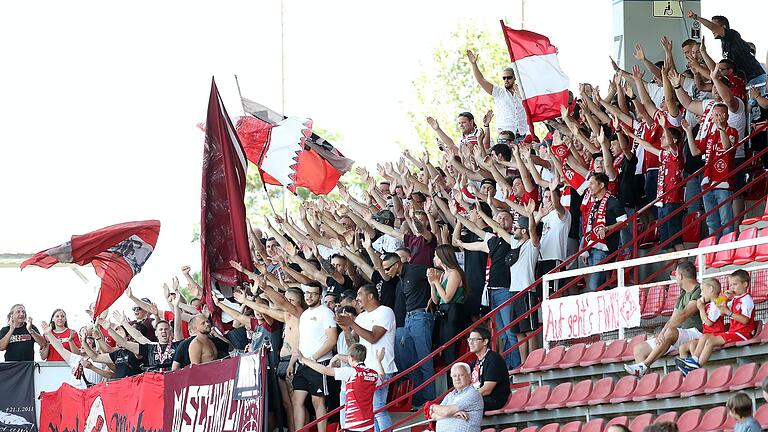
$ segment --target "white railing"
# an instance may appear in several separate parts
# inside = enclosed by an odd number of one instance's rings
[[[658,264],[692,257],[696,257],[697,267],[697,279],[700,281],[708,277],[716,277],[732,273],[728,271],[712,271],[707,274],[706,261],[707,255],[725,251],[768,244],[768,237],[758,237],[754,238],[681,251],[655,255],[570,270],[546,274],[542,277],[543,291],[543,300],[547,300],[550,295],[550,290],[553,284],[559,287],[559,281],[563,279],[589,275],[595,273],[617,271],[617,287],[625,287],[627,270],[645,265]],[[634,285],[641,289],[653,286],[672,284],[671,280],[638,285]],[[758,270],[768,268],[768,264],[751,265],[741,266],[746,270]],[[624,328],[618,328],[619,338],[624,338]]]

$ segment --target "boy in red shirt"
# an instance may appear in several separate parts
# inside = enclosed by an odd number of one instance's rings
[[[707,362],[714,349],[730,342],[746,341],[753,336],[756,329],[754,301],[748,292],[750,281],[750,276],[748,272],[740,269],[728,276],[729,288],[724,294],[729,299],[718,305],[721,313],[726,316],[730,317],[730,324],[727,332],[706,334],[701,337],[699,346],[704,345],[699,354],[685,360],[685,364],[692,369],[699,368]]]
[[[704,335],[713,334],[720,334],[725,332],[724,314],[721,313],[718,303],[725,299],[721,295],[721,284],[716,278],[706,278],[700,283],[701,291],[701,297],[697,300],[696,304],[702,323],[702,330]],[[685,377],[692,369],[688,366],[688,362],[692,362],[694,356],[698,357],[701,353],[705,344],[703,337],[691,341],[680,346],[679,355],[675,360],[677,368],[682,372]]]
[[[301,363],[318,372],[344,382],[346,386],[345,419],[345,431],[356,432],[374,432],[373,396],[376,388],[380,381],[380,377],[383,373],[381,362],[384,356],[383,347],[376,355],[376,370],[365,367],[364,362],[368,349],[357,342],[349,347],[348,355],[344,356],[337,355],[331,361],[331,365],[337,360],[346,361],[351,367],[338,367],[334,368],[326,366],[306,358],[299,351],[298,358]]]

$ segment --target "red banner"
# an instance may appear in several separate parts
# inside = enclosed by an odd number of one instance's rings
[[[132,431],[161,432],[163,428],[163,405],[157,402],[163,398],[163,375],[154,373],[145,374],[108,383],[101,383],[83,391],[64,383],[56,392],[41,392],[40,430],[52,432],[125,432]]]
[[[164,423],[166,431],[205,432],[259,432],[263,431],[265,397],[242,400],[234,400],[233,395],[236,385],[236,379],[240,358],[233,358],[196,366],[165,374],[164,406]],[[239,382],[243,382],[243,370]],[[257,362],[260,369],[263,362]],[[264,373],[260,373],[260,377],[264,378]]]

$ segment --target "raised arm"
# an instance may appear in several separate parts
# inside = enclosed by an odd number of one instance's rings
[[[492,95],[493,89],[493,85],[485,79],[477,64],[478,58],[471,50],[467,50],[466,53],[468,59],[471,66],[472,72],[475,79],[483,90],[490,95]]]
[[[688,18],[699,22],[710,30],[717,37],[722,38],[725,34],[726,29],[721,25],[717,23],[711,21],[699,16],[690,9],[687,14]]]
[[[432,117],[427,117],[426,120],[429,125],[437,134],[441,141],[443,141],[448,147],[456,149],[457,147],[453,139],[446,134],[442,129],[437,121]]]
[[[703,107],[701,101],[692,99],[682,87],[682,81],[681,76],[675,69],[670,69],[668,75],[669,81],[672,86],[679,101],[685,109],[699,116],[703,115]]]
[[[729,112],[736,113],[739,109],[739,103],[738,98],[734,96],[730,89],[721,79],[721,73],[716,67],[712,72],[710,76],[712,80],[714,86],[721,97],[724,104],[727,105]]]

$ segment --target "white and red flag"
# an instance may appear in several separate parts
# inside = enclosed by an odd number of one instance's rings
[[[247,281],[245,276],[231,267],[228,261],[233,260],[239,262],[246,268],[252,268],[244,200],[246,184],[247,160],[236,131],[228,116],[215,83],[212,81],[205,128],[206,133],[203,163],[201,202],[201,244],[203,301],[211,312],[215,325],[222,329],[221,312],[213,303],[212,293],[215,288],[227,293],[231,289]]]
[[[45,268],[49,268],[58,263],[72,263],[80,265],[92,264],[97,274],[102,280],[94,310],[94,318],[108,308],[120,297],[132,279],[140,270],[154,250],[160,232],[160,222],[155,219],[145,221],[128,222],[110,226],[81,235],[73,235],[68,242],[39,252],[23,262],[20,266],[21,270],[30,264]]]
[[[532,123],[558,117],[560,116],[560,109],[562,105],[568,106],[569,93],[568,95],[569,79],[560,68],[557,56],[557,48],[551,44],[547,37],[533,32],[522,30],[516,30],[506,26],[502,19],[501,24],[512,63],[517,75],[517,83],[520,89],[524,107],[532,130]]]

